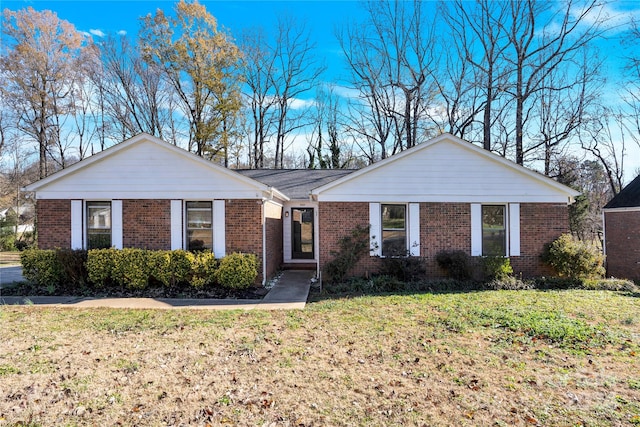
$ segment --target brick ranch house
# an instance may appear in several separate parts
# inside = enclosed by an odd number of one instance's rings
[[[311,266],[320,273],[340,239],[357,226],[370,226],[370,255],[364,257],[351,273],[358,275],[374,273],[379,269],[381,257],[401,253],[424,258],[429,275],[443,276],[435,261],[436,254],[444,250],[462,250],[472,256],[497,255],[510,257],[515,272],[527,277],[551,273],[539,259],[544,246],[568,230],[568,206],[578,193],[548,178],[449,134],[444,134],[401,153],[359,170],[229,170],[147,134],[140,134],[26,187],[24,191],[35,192],[39,248],[134,247],[152,249],[211,249],[218,258],[235,251],[250,252],[259,256],[262,282],[282,267]]]
[[[607,274],[614,277],[631,279],[640,283],[640,175],[618,193],[603,209],[604,227],[604,249],[606,257]]]

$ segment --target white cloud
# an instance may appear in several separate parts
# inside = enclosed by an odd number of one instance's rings
[[[305,100],[297,98],[293,98],[289,100],[289,106],[292,110],[296,110],[308,108],[312,107],[316,105],[316,102],[313,100]]]
[[[89,33],[95,36],[103,38],[104,36],[105,38],[105,33],[102,31],[98,29],[91,29],[90,28]]]
[[[127,33],[127,31],[125,30],[120,30],[116,33],[120,36],[125,36]]]

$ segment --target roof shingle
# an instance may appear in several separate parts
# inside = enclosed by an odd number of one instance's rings
[[[626,186],[610,201],[603,207],[606,209],[618,208],[633,207],[640,207],[640,175],[630,183]]]
[[[308,199],[311,190],[338,179],[355,171],[357,169],[250,169],[235,170],[242,175],[253,179],[266,185],[276,188],[287,196],[292,199]]]

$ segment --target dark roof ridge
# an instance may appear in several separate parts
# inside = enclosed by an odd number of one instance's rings
[[[632,207],[640,207],[640,175],[639,175],[627,185],[603,207],[605,209],[621,208]]]

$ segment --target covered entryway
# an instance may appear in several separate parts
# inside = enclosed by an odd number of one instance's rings
[[[314,226],[314,208],[291,208],[291,246],[292,250],[291,255],[292,259],[297,260],[314,260],[314,237],[315,233]]]

